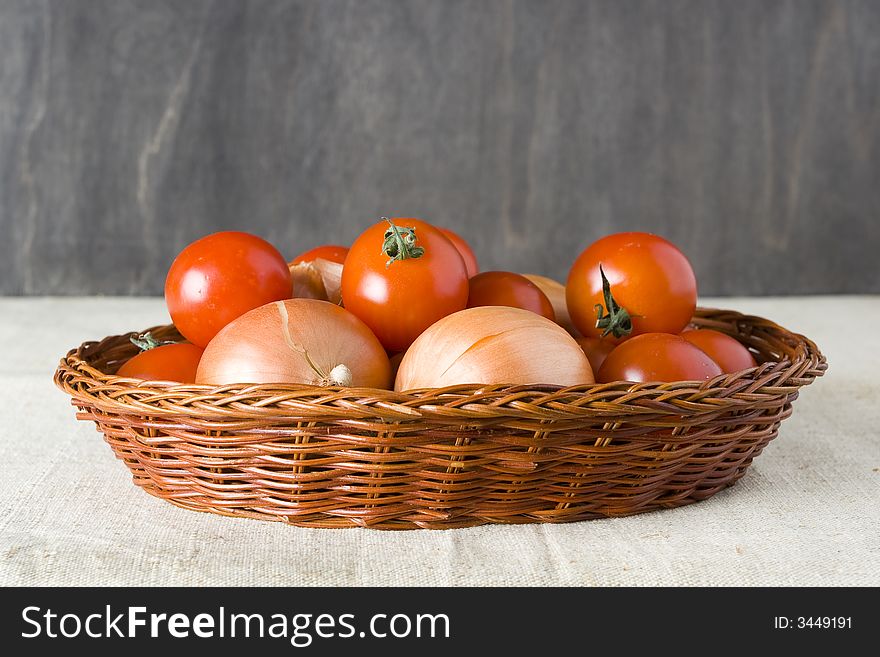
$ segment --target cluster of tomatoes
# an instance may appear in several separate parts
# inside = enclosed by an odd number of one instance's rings
[[[203,238],[187,246],[173,262],[165,283],[165,297],[172,320],[186,342],[159,343],[147,335],[134,340],[144,351],[124,363],[116,373],[121,377],[207,384],[291,383],[386,388],[407,390],[473,383],[575,385],[598,382],[704,380],[757,365],[751,352],[734,338],[712,330],[689,328],[698,297],[693,267],[679,249],[665,239],[646,233],[620,233],[601,238],[582,252],[573,265],[565,285],[543,276],[494,271],[480,273],[474,251],[458,234],[414,218],[382,219],[363,232],[350,247],[327,245],[306,252],[288,262],[276,248],[259,237],[241,232],[221,232]]]

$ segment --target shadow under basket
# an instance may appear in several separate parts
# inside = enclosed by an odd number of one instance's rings
[[[384,529],[453,528],[493,523],[564,522],[620,516],[685,505],[709,497],[738,480],[788,417],[799,390],[826,371],[826,360],[813,342],[764,319],[724,310],[698,309],[693,324],[731,334],[751,349],[760,366],[703,382],[636,384],[621,382],[562,388],[547,386],[468,385],[403,393],[376,389],[328,388],[290,384],[205,386],[138,381],[111,374],[137,351],[126,334],[84,344],[68,353],[57,369],[54,382],[71,397],[79,419],[94,421],[115,453],[130,469],[135,483],[153,495],[189,509],[325,528],[360,526]],[[151,329],[159,339],[178,338],[173,325]]]

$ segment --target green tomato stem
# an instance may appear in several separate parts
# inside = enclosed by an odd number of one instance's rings
[[[612,294],[610,284],[600,263],[599,268],[603,286],[603,294],[605,306],[596,303],[595,308],[597,314],[596,328],[604,329],[600,337],[612,335],[616,338],[627,336],[631,334],[633,329],[632,318],[628,310],[617,303]]]
[[[147,351],[162,345],[177,344],[173,341],[160,341],[155,339],[150,332],[146,332],[140,335],[130,337],[130,341],[142,351]]]
[[[423,247],[417,245],[417,240],[414,227],[398,227],[391,220],[386,217],[381,218],[389,223],[390,227],[384,234],[384,239],[382,249],[383,254],[389,257],[386,263],[386,267],[390,266],[394,261],[420,257],[424,255],[425,251]]]

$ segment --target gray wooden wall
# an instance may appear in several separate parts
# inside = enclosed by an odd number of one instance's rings
[[[457,229],[475,244],[483,268],[541,272],[562,278],[579,250],[603,233],[633,229],[657,231],[678,243],[694,262],[703,294],[770,294],[880,291],[880,1],[525,1],[477,0],[375,1],[187,0],[0,0],[0,294],[157,294],[171,259],[186,243],[208,232],[236,227],[272,240],[288,257],[319,243],[348,242],[381,214],[416,216]]]

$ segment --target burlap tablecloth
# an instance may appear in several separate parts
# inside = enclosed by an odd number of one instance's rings
[[[804,390],[780,433],[737,485],[700,504],[625,518],[560,525],[493,526],[443,531],[316,530],[186,511],[149,496],[132,484],[127,469],[115,457],[91,424],[75,421],[67,398],[51,384],[59,356],[82,341],[167,322],[161,299],[0,299],[0,336],[5,352],[0,365],[0,585],[808,585],[880,585],[880,347],[880,297],[809,297],[786,299],[706,299],[701,305],[731,308],[768,317],[815,340],[829,358],[829,374]]]

